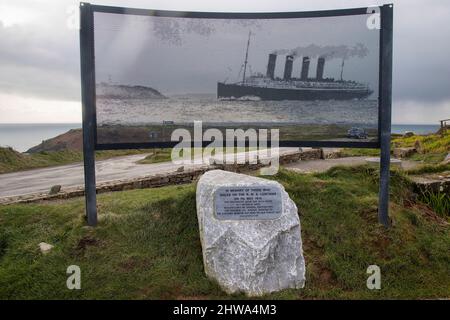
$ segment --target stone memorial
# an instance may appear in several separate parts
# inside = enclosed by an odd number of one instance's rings
[[[197,213],[205,272],[209,278],[213,279],[228,293],[243,292],[249,296],[257,296],[289,288],[303,288],[305,281],[305,264],[302,251],[301,230],[297,208],[281,184],[275,181],[219,170],[214,170],[205,173],[200,179],[197,186]]]

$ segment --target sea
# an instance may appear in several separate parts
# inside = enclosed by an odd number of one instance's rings
[[[35,124],[31,123],[17,124],[12,123],[8,124],[0,124],[0,147],[11,147],[20,152],[25,152],[30,148],[39,144],[43,141],[69,131],[70,129],[81,128],[81,123],[43,123]]]
[[[196,120],[211,124],[245,123],[272,124],[282,123],[287,124],[351,124],[355,123],[367,126],[376,126],[378,117],[377,108],[377,100],[352,100],[338,101],[332,100],[310,101],[267,101],[253,100],[250,96],[248,100],[218,100],[215,95],[205,94],[174,95],[166,99],[135,99],[105,98],[97,99],[97,121],[99,125],[133,125],[160,124],[167,120],[176,123],[191,123]]]
[[[285,123],[326,125],[333,124],[348,124],[357,123],[366,126],[376,127],[377,115],[377,106],[375,101],[368,100],[354,101],[220,101],[210,96],[177,96],[166,99],[144,100],[125,101],[118,99],[107,99],[103,101],[97,101],[97,120],[99,124],[109,124],[136,125],[148,123],[161,123],[165,121],[172,121],[176,123],[191,123],[195,120],[200,120],[211,123],[230,123],[234,122],[268,124]],[[81,128],[81,123],[44,123],[38,124],[28,123],[26,124],[0,124],[0,146],[9,146],[20,152],[25,152],[30,148],[39,144],[43,141],[64,133],[71,129]],[[392,133],[402,134],[409,131],[419,134],[425,134],[434,133],[439,129],[439,125],[425,124],[392,124]]]

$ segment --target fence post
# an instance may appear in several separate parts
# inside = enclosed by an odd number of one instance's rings
[[[389,190],[390,168],[390,153],[391,131],[391,111],[392,89],[392,53],[393,31],[393,4],[388,4],[381,7],[381,59],[380,72],[382,81],[381,86],[380,109],[380,176],[379,205],[378,214],[379,222],[386,227],[390,227],[389,210]]]
[[[83,126],[83,147],[84,169],[85,191],[86,216],[88,225],[93,226],[97,225],[96,188],[95,165],[95,97],[94,48],[93,13],[89,3],[80,3],[80,48],[81,70],[82,115]]]

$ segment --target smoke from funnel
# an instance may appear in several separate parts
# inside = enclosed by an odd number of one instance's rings
[[[370,52],[365,45],[361,43],[357,43],[356,45],[352,46],[343,45],[335,46],[328,45],[326,46],[320,46],[313,44],[306,46],[301,46],[291,49],[285,49],[275,50],[271,53],[279,55],[290,55],[294,57],[294,59],[301,56],[305,57],[306,56],[311,58],[322,57],[326,58],[328,60],[337,58],[344,59],[353,57],[364,58]]]

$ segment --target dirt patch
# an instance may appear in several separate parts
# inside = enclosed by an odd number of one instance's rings
[[[324,268],[320,271],[319,279],[321,283],[328,284],[334,283],[334,277],[332,271],[328,269]]]
[[[384,260],[386,260],[390,259],[389,252],[390,252],[389,248],[392,243],[392,239],[385,233],[379,233],[376,238],[371,241],[371,245],[377,256]]]
[[[368,223],[370,223],[374,224],[378,222],[378,208],[376,207],[367,207],[369,208],[365,208],[360,211],[360,216],[365,219]]]
[[[336,277],[333,271],[327,267],[324,255],[323,243],[319,239],[311,237],[305,234],[304,233],[303,242],[303,249],[307,266],[307,279],[309,274],[310,279],[314,284],[314,286],[325,288],[335,286],[337,282]]]
[[[76,249],[78,251],[84,251],[87,247],[91,246],[95,246],[96,247],[100,245],[100,241],[97,239],[87,236],[82,238],[81,238],[78,243]]]
[[[151,268],[153,264],[151,260],[146,259],[142,259],[137,257],[131,257],[119,263],[119,268],[124,271],[132,271],[137,269],[150,268]]]
[[[408,200],[404,202],[405,209],[406,208],[410,208],[417,212],[421,215],[426,219],[430,221],[432,221],[442,226],[446,226],[450,225],[448,222],[437,214],[431,209],[426,205],[421,203],[409,200]]]
[[[186,296],[180,295],[182,296],[178,296],[174,299],[179,300],[209,300],[211,299],[207,296]]]
[[[52,151],[71,150],[82,151],[82,129],[72,129],[67,132],[50,139],[44,141],[40,144],[31,148],[26,152],[33,153],[47,151]]]

